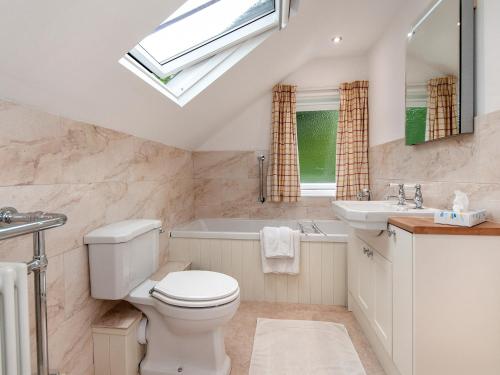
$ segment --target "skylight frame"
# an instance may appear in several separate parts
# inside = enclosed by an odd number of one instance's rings
[[[289,17],[289,11],[285,11],[286,16],[283,16],[281,10],[283,6],[282,3],[286,4],[285,9],[289,7],[289,2],[285,0],[275,0],[275,8],[274,12],[253,20],[235,29],[229,31],[223,35],[207,41],[202,46],[195,46],[190,50],[164,63],[160,63],[149,54],[139,43],[129,52],[132,57],[157,76],[162,79],[167,77],[223,51],[242,43],[263,33],[272,29],[279,29],[282,23],[282,19]]]
[[[191,57],[184,63],[176,66],[174,70],[167,70],[143,49],[139,44],[119,60],[119,63],[182,108],[221,76],[249,54],[275,32],[284,28],[288,22],[288,18],[296,14],[298,10],[300,0],[274,0],[275,11],[259,18],[255,17],[252,21],[248,22],[231,32],[217,39],[223,39],[239,30],[246,28],[246,33],[239,35],[233,35],[233,39],[227,38],[226,43],[230,39],[231,43],[218,46],[208,52],[195,54],[196,49],[186,54]],[[286,16],[280,15],[281,9],[285,9]]]
[[[225,51],[225,57],[219,60],[217,64],[213,64],[213,59],[219,58],[220,54],[198,64],[202,66],[192,66],[187,68],[181,72],[169,82],[165,84],[153,73],[146,68],[139,62],[128,54],[120,59],[119,63],[158,91],[181,107],[183,107],[212,83],[256,48],[262,43],[271,35],[273,31],[268,31],[233,47],[233,51]],[[183,74],[186,77],[181,84],[185,84],[182,90],[176,92],[174,87],[175,79],[181,80]],[[203,71],[193,80],[193,70],[199,69]]]

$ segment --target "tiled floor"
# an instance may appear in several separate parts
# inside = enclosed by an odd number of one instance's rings
[[[226,328],[225,338],[227,351],[232,361],[232,370],[231,375],[244,375],[248,373],[257,318],[289,319],[308,320],[329,321],[344,324],[346,327],[368,375],[385,375],[377,359],[353,314],[342,307],[336,306],[312,305],[281,303],[255,302],[242,302],[238,312]]]

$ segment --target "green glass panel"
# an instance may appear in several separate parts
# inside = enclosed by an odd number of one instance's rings
[[[414,107],[412,108],[406,108],[406,144],[411,145],[423,143],[425,142],[426,119],[427,113],[427,107]]]
[[[331,110],[327,111],[309,111],[297,112],[297,127],[299,156],[300,174],[301,182],[310,183],[328,183],[335,182],[336,176],[335,170],[336,162],[336,146],[338,115],[338,111]]]

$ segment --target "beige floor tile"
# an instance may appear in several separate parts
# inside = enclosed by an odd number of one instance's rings
[[[256,302],[242,302],[240,307],[234,318],[226,327],[225,337],[226,349],[232,361],[232,370],[231,375],[248,375],[257,318],[285,319],[328,321],[344,324],[346,327],[368,375],[385,375],[383,370],[353,314],[342,307],[336,306],[313,305],[280,303]]]

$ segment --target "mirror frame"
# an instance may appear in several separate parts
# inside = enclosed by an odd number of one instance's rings
[[[475,76],[475,0],[455,0],[460,2],[460,44],[459,48],[460,52],[459,73],[459,135],[474,133],[474,121],[476,101]],[[408,46],[412,39],[410,38],[432,13],[443,0],[437,0],[423,16],[414,25],[408,34],[405,57],[407,57]],[[405,78],[405,104],[408,97],[408,86]],[[416,145],[425,144],[434,140],[413,144]],[[405,130],[406,128],[406,109],[405,111]],[[407,72],[406,63],[405,65],[405,76]],[[452,136],[440,138],[441,139],[446,139]]]

